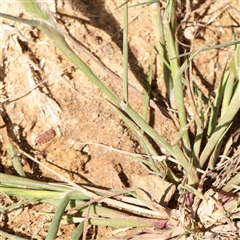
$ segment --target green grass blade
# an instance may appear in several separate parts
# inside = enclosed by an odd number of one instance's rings
[[[131,117],[134,122],[150,136],[163,146],[173,157],[174,155],[174,153],[171,145],[165,140],[155,131],[148,125],[146,121],[135,112],[130,106],[125,104],[122,101],[121,106],[121,108]]]
[[[203,135],[203,127],[202,122],[200,118],[199,117],[196,121],[196,128],[197,126],[195,138],[194,140],[193,151],[194,154],[193,155],[195,161],[197,161],[199,159],[199,155],[201,150],[201,146]],[[198,162],[197,165],[198,167]]]
[[[195,95],[197,99],[195,103],[194,99],[191,99],[192,104],[191,105],[191,109],[192,109],[196,126],[196,130],[194,142],[193,147],[193,154],[194,162],[195,166],[199,167],[199,156],[201,149],[201,145],[203,137],[203,132],[204,127],[203,126],[205,121],[205,117],[203,111],[206,113],[208,111],[204,111],[204,106],[203,93],[200,91],[196,91],[193,86],[193,90],[189,87],[191,90],[189,90],[195,92]]]
[[[161,65],[161,70],[162,68],[165,84],[165,85],[167,89],[168,98],[170,98],[170,94],[172,90],[173,86],[173,82],[171,74],[169,67],[168,60],[166,48],[165,39],[164,34],[163,21],[161,13],[160,6],[159,2],[151,5],[151,16],[153,28],[156,38],[156,47],[159,57]]]
[[[174,36],[177,31],[177,20],[178,22],[177,17],[177,13],[176,13],[178,5],[177,7],[177,1],[174,1],[170,0],[167,2],[171,2],[170,5],[168,3],[167,5],[169,5],[169,11],[168,10],[168,6],[167,6],[165,11],[165,15],[169,20],[172,32],[172,33]],[[178,54],[179,56],[179,45],[177,40],[174,41],[174,43],[177,56]],[[174,38],[176,38],[175,36]]]
[[[172,13],[175,3],[173,0],[167,0],[167,3],[165,12],[165,16],[167,21],[170,22],[172,15]]]
[[[26,199],[28,200],[20,201],[7,207],[1,207],[0,210],[1,213],[7,210],[16,208],[24,205],[25,204],[29,203],[33,200],[31,199]],[[5,193],[6,192],[1,190],[1,193]]]
[[[21,162],[18,157],[17,153],[14,146],[10,143],[9,143],[6,145],[6,149],[8,154],[12,161],[14,167],[17,172],[20,176],[24,177],[26,176],[23,170],[23,168]]]
[[[68,204],[70,200],[69,193],[67,193],[62,200],[57,209],[55,213],[51,223],[47,234],[46,239],[55,239],[60,225],[61,219]]]
[[[127,124],[135,133],[139,138],[145,148],[151,162],[147,164],[152,170],[158,174],[163,177],[165,176],[166,169],[164,167],[162,172],[159,172],[159,169],[157,168],[155,163],[151,156],[152,155],[158,156],[156,152],[151,145],[147,139],[147,137],[146,139],[142,133],[142,129],[140,132],[137,128],[136,125],[117,108],[113,105],[111,103],[111,105],[114,109],[121,117]]]
[[[193,152],[194,163],[198,165],[197,160],[198,152],[200,151],[201,137],[203,135],[201,135],[203,131],[202,130],[202,123],[200,119],[198,118],[196,118],[197,123],[198,127],[198,133],[197,138],[198,142],[197,145],[194,146],[196,151]],[[181,79],[181,82],[186,85],[188,85],[188,84],[184,78],[183,79],[182,75],[186,67],[187,62],[185,62],[179,69],[176,74],[175,78],[173,80],[174,83],[176,80],[177,79]],[[209,103],[209,101],[207,97],[200,91],[196,88],[194,88],[196,95],[206,103]],[[200,51],[201,53],[201,51],[207,43],[204,46],[196,51],[189,57],[188,62],[191,62]],[[186,113],[184,112],[183,116],[179,115],[179,119],[180,117],[184,120],[182,122],[186,121]],[[181,104],[182,107],[184,107],[184,100]],[[186,125],[181,127],[183,128],[183,130]],[[187,141],[190,139],[188,138],[185,140]],[[181,110],[180,114],[183,113]],[[171,33],[170,31],[170,35],[171,36]],[[172,38],[170,37],[170,39]],[[180,94],[181,96],[181,93]],[[178,102],[178,99],[177,100]]]
[[[43,31],[49,38],[64,54],[67,57],[90,79],[94,82],[95,85],[99,88],[113,101],[118,105],[120,104],[120,99],[100,80],[84,62],[77,56],[67,43],[62,35],[57,31],[53,28],[48,25],[43,23],[43,24],[39,26],[39,29]]]
[[[109,219],[93,218],[89,219],[89,223],[93,225],[104,226],[126,227],[130,227],[128,226],[135,227],[148,227],[165,228],[168,222],[168,220],[155,219],[151,219],[134,217],[128,217],[124,218]]]
[[[188,172],[189,176],[189,184],[191,185],[195,185],[199,181],[195,167],[192,164],[183,153],[181,149],[176,145],[173,147],[165,140],[155,131],[132,109],[129,105],[126,105],[122,102],[121,106],[124,111],[133,119],[133,121],[151,137],[158,143],[166,149],[178,162],[178,163],[182,165],[184,169]]]
[[[123,36],[123,98],[125,103],[128,103],[128,6],[127,2],[124,6],[124,19]]]
[[[200,157],[200,165],[203,167],[211,153],[216,146],[219,141],[219,140],[229,127],[234,117],[238,112],[240,108],[240,84],[238,84],[234,95],[226,112],[225,113],[221,118],[215,130],[210,138],[207,143]]]
[[[114,109],[121,117],[126,123],[135,133],[139,138],[145,148],[151,162],[140,159],[142,160],[139,160],[143,162],[147,165],[155,172],[162,177],[165,177],[165,175],[167,176],[168,180],[175,184],[176,184],[180,181],[179,180],[167,165],[164,161],[160,163],[160,165],[158,168],[155,163],[155,162],[152,158],[152,156],[156,156],[158,155],[148,140],[142,133],[142,131],[139,131],[133,122],[123,114],[120,110],[110,103],[111,105]]]
[[[175,145],[173,148],[176,159],[178,162],[185,170],[188,175],[188,184],[194,186],[196,186],[198,184],[199,180],[198,175],[196,169],[193,164],[193,162],[190,162],[188,158],[186,157],[178,145]]]
[[[16,0],[21,3],[25,11],[29,14],[35,18],[46,22],[51,25],[56,29],[57,29],[60,31],[54,18],[48,9],[46,4],[42,2],[41,3],[37,1],[33,0]]]
[[[96,215],[108,218],[113,218],[130,216],[127,214],[122,211],[115,210],[108,207],[104,207],[100,205],[96,204],[92,204],[90,209],[90,213]],[[76,208],[77,211],[82,212],[87,212],[88,208],[88,202],[79,200],[75,200],[71,199],[68,206],[67,205],[66,210],[71,210],[72,208]],[[42,199],[41,202],[50,204],[55,206],[59,206],[60,204],[62,199],[58,198],[56,199]]]
[[[80,239],[81,235],[83,234],[84,222],[83,220],[82,222],[80,222],[72,235],[70,240],[75,240]]]
[[[10,176],[7,174],[0,173],[1,185],[4,186],[15,186],[21,188],[40,189],[50,190],[55,191],[63,192],[64,191],[68,191],[72,190],[72,188],[65,186],[60,186],[56,184],[56,185],[29,179],[27,178],[15,176]]]
[[[65,196],[66,193],[65,192],[61,192],[42,190],[37,190],[27,189],[12,187],[1,187],[1,192],[3,192],[8,195],[17,197],[21,197],[29,199],[50,199],[58,198],[61,199]]]
[[[170,95],[174,94],[174,99],[176,99],[176,102],[180,124],[180,128],[183,128],[187,123],[186,113],[184,101],[184,96],[183,89],[182,78],[179,74],[179,63],[177,58],[176,60],[177,53],[176,46],[169,23],[165,23],[165,29],[167,46],[167,50],[170,60],[171,71],[173,80],[174,89],[170,94]],[[185,147],[188,152],[191,152],[191,147],[188,132],[186,132],[183,136],[183,142]]]
[[[209,51],[209,50],[218,49],[226,47],[233,45],[237,45],[240,44],[240,40],[236,40],[234,41],[228,42],[213,46],[204,48],[203,49],[202,47],[200,52]],[[190,52],[176,56],[175,58],[179,58],[190,55],[194,54],[197,51],[192,51]]]
[[[18,240],[28,240],[26,238],[22,238],[15,235],[10,234],[2,231],[0,229],[0,236],[5,237],[7,238],[5,239]]]
[[[143,5],[149,5],[150,4],[159,2],[159,0],[150,0],[148,1],[136,4],[129,6],[129,8],[135,7]]]
[[[226,66],[225,69],[224,68],[222,79],[218,88],[217,94],[214,102],[215,108],[216,109],[212,108],[211,116],[210,117],[209,126],[211,126],[211,130],[213,130],[217,124],[218,112],[221,106],[220,116],[222,117],[224,115],[228,108],[232,97],[234,92],[234,74],[236,78],[236,76],[233,72],[233,66],[235,67],[234,62],[235,64],[235,59],[234,57],[231,61],[230,66],[230,70],[226,70]],[[221,139],[215,148],[213,154],[212,154],[209,162],[208,167],[213,168],[215,165],[220,154],[222,147],[223,139]],[[211,136],[212,132],[213,131],[207,133],[211,135],[208,136]],[[238,51],[235,51],[235,56],[237,52]]]
[[[225,75],[228,75],[228,80],[227,80],[225,89],[223,101],[222,106],[222,110],[221,114],[223,115],[228,107],[231,100],[234,89],[234,80],[237,79],[239,80],[240,78],[240,56],[239,58],[240,53],[240,49],[239,45],[235,45],[235,49],[234,56],[231,61],[230,64],[228,73]],[[236,40],[236,35],[234,31],[234,28],[232,28],[232,31],[233,39]],[[228,13],[229,21],[230,19],[230,24],[232,24],[232,19],[230,15]]]
[[[218,88],[216,92],[216,96],[211,108],[211,112],[209,120],[207,135],[208,136],[210,137],[214,131],[216,127],[217,123],[217,119],[219,114],[219,112],[221,105],[224,91],[226,80],[227,82],[227,77],[223,72],[223,74],[220,81]],[[224,71],[225,72],[226,70],[226,66]]]
[[[35,27],[38,27],[40,23],[39,21],[35,20],[31,20],[19,18],[8,14],[0,13],[0,17],[11,20],[22,23]]]
[[[115,102],[115,104],[119,106],[121,102],[119,98],[99,79],[98,79],[89,67],[76,55],[66,42],[64,38],[59,31],[54,28],[48,24],[44,22],[41,22],[38,27],[39,29],[43,31],[56,46],[75,64],[79,69],[97,85],[110,99]],[[162,138],[144,121],[144,131],[151,136],[151,135],[155,136],[159,139],[163,146],[167,147],[167,151],[169,150],[171,151],[169,152],[174,154],[173,150],[171,150],[171,146]],[[142,121],[140,116],[132,109],[131,108],[130,114],[134,114],[135,115],[130,117],[132,118],[136,118],[136,117]]]
[[[222,189],[225,193],[228,193],[234,189],[231,185],[237,185],[237,187],[240,183],[240,175],[239,173],[235,175]]]
[[[160,170],[158,169],[154,160],[152,157],[152,156],[147,144],[148,144],[148,141],[144,141],[147,139],[142,137],[141,136],[141,141],[143,145],[146,150],[147,154],[149,158],[150,163],[148,164],[154,172],[162,177],[163,177],[168,174],[166,174],[167,166],[165,165],[164,167],[164,163],[160,163],[163,165],[161,165],[162,167],[162,171],[158,171]]]
[[[180,130],[175,137],[174,141],[172,143],[173,146],[177,144],[182,138],[184,134],[188,131],[190,127],[193,123],[193,121],[195,121],[193,118],[189,123],[182,128]]]
[[[232,73],[231,71],[226,71],[225,74],[226,75],[225,77],[227,78],[225,87],[223,97],[221,112],[221,116],[224,115],[229,106],[230,102],[231,101],[234,90],[234,83],[235,78]]]
[[[117,9],[121,8],[123,6],[132,0],[127,0],[124,2],[115,9]]]
[[[208,201],[205,196],[201,193],[195,188],[187,184],[183,184],[185,185],[180,188],[187,190],[191,192],[200,199],[204,200],[204,202],[205,200],[207,204]]]
[[[236,74],[237,79],[240,81],[240,49],[239,45],[238,45],[234,55],[234,59]]]
[[[150,101],[151,93],[152,82],[153,68],[153,61],[150,66],[150,68],[147,81],[146,91],[143,103],[142,116],[142,117],[146,122],[147,118],[148,110]]]

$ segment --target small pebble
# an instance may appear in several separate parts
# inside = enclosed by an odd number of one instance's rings
[[[49,129],[47,130],[46,130],[42,132],[37,136],[35,141],[36,141],[37,144],[43,144],[50,141],[51,139],[55,137],[56,134],[55,134],[54,130],[50,129]]]

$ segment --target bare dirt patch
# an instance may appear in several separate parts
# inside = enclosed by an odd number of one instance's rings
[[[45,164],[69,179],[80,184],[88,184],[105,188],[116,188],[131,187],[133,183],[133,176],[148,176],[149,172],[143,164],[134,160],[125,154],[113,151],[109,148],[94,143],[100,143],[124,151],[134,153],[142,153],[143,149],[136,138],[110,106],[102,92],[88,79],[62,54],[56,49],[43,33],[34,28],[21,24],[3,20],[1,41],[2,45],[2,60],[0,70],[0,85],[2,109],[2,114],[8,129],[8,133],[15,145],[24,151],[39,159]],[[122,8],[115,10],[120,1],[67,1],[63,0],[49,6],[55,13],[61,27],[69,33],[75,40],[69,42],[100,78],[107,83],[120,96],[122,89],[121,82],[117,81],[117,76],[121,77],[123,73],[122,64],[122,32],[123,12]],[[130,83],[134,88],[131,93],[130,103],[140,113],[142,105],[142,95],[144,91],[150,62],[155,53],[153,48],[154,38],[148,6],[135,7],[129,10],[129,46],[130,54],[129,59]],[[232,40],[229,20],[226,10],[239,19],[234,9],[224,1],[207,1],[194,5],[192,10],[196,13],[191,15],[183,31],[183,37],[188,39],[193,48],[197,49],[207,43],[213,45]],[[51,220],[51,216],[42,215],[38,212],[54,212],[55,209],[48,205],[32,203],[2,216],[1,230],[27,238],[40,239],[45,239],[47,230],[46,224]],[[208,95],[216,88],[226,61],[232,56],[233,48],[229,47],[220,51],[214,50],[201,53],[194,62],[194,71],[197,76],[195,80]],[[163,100],[166,96],[166,92],[159,67],[156,67],[153,87],[154,93],[154,100],[159,108],[150,110],[149,119],[152,126],[165,138],[171,141],[176,133],[176,129],[173,123],[164,113],[161,109],[166,106]],[[38,166],[22,155],[24,169],[30,178],[52,182],[58,181],[55,175]],[[101,238],[111,236],[114,228],[91,228],[89,232],[89,239]],[[11,162],[1,146],[1,163],[3,172],[15,174]],[[11,3],[4,2],[1,11],[12,15],[19,16],[21,11]],[[69,239],[75,227],[74,224],[60,229],[57,239]],[[56,134],[49,141],[42,143],[38,141],[39,134],[50,129]],[[1,205],[6,206],[17,201],[2,195]],[[231,6],[240,9],[239,1],[231,1]],[[108,71],[93,60],[93,58],[108,67]],[[239,35],[239,27],[235,31]],[[161,153],[160,145],[157,150]],[[83,49],[90,54],[83,53]],[[196,25],[193,20],[197,21]]]

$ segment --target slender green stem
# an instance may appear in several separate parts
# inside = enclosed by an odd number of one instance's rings
[[[146,91],[143,104],[142,114],[142,118],[146,121],[147,121],[147,117],[149,106],[151,95],[152,80],[153,70],[153,61],[150,66],[150,68],[147,81]]]
[[[179,66],[178,59],[175,58],[177,55],[175,42],[173,38],[172,31],[169,24],[165,20],[165,26],[166,38],[168,53],[170,60],[171,71],[173,79],[174,89],[171,94],[175,95],[174,99],[176,99],[176,102],[178,113],[180,124],[180,128],[183,128],[187,123],[186,113],[185,109],[184,100],[183,85],[181,79],[182,79],[180,75],[179,77],[178,71],[179,73]],[[183,142],[185,147],[188,152],[191,152],[191,148],[188,131],[183,135]]]
[[[124,20],[123,37],[123,98],[125,103],[128,103],[128,6],[127,2],[124,6]]]
[[[227,110],[216,127],[215,130],[208,141],[207,144],[203,150],[203,151],[200,157],[200,163],[201,167],[203,167],[216,145],[219,141],[219,140],[229,127],[235,115],[236,115],[240,108],[240,84],[238,84],[237,87],[236,91],[233,97]]]
[[[70,194],[71,193],[67,193],[62,200],[57,209],[55,213],[51,223],[47,234],[46,239],[55,239],[60,225],[61,219],[68,204],[70,200],[69,196]]]
[[[187,158],[182,151],[179,146],[176,145],[172,147],[169,143],[165,140],[155,131],[132,109],[129,105],[125,105],[122,101],[121,105],[122,109],[132,118],[135,123],[139,126],[151,137],[158,143],[164,147],[171,155],[175,157],[178,162],[182,165],[189,175],[189,185],[193,185],[197,184],[199,180],[197,174],[195,167],[193,165]]]
[[[169,67],[168,60],[165,41],[163,23],[163,21],[160,8],[160,3],[155,3],[151,4],[151,13],[152,23],[155,35],[156,35],[156,49],[157,49],[163,73],[165,83],[167,90],[168,98],[170,98],[170,94],[173,88],[173,82],[171,74]]]

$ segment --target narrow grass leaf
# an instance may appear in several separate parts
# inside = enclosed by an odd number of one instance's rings
[[[152,63],[151,63],[149,72],[147,80],[146,92],[144,97],[142,113],[142,117],[146,122],[147,118],[148,110],[150,101],[151,93],[152,80],[153,70],[153,60]]]
[[[90,211],[92,203],[91,205],[91,202],[88,206],[87,210],[85,216],[86,214],[85,218],[83,231],[83,235],[82,240],[86,240],[87,238],[87,232],[89,223]]]
[[[48,9],[46,3],[41,2],[41,3],[35,0],[17,0],[23,7],[26,12],[35,18],[39,20],[47,22],[48,24],[53,26],[54,28],[59,30],[60,31],[54,18]]]
[[[240,81],[240,59],[239,54],[240,56],[240,50],[239,45],[236,44],[235,47],[234,55],[230,63],[229,69],[230,70],[225,73],[228,77],[226,84],[224,95],[222,106],[221,116],[222,115],[223,115],[227,109],[231,100],[234,89],[234,81],[235,79],[239,79]],[[236,40],[236,33],[234,32],[234,28],[232,28],[232,31],[233,39]],[[228,12],[227,13],[229,18],[230,24],[232,24],[232,19]]]
[[[180,130],[175,137],[174,141],[172,143],[173,146],[177,144],[182,138],[184,134],[188,131],[190,127],[193,123],[195,121],[194,117],[190,122],[180,129]]]
[[[0,236],[5,237],[8,239],[15,240],[26,240],[26,238],[19,237],[15,235],[11,234],[5,232],[0,230]]]
[[[16,151],[15,148],[11,142],[8,136],[7,129],[6,125],[1,115],[0,116],[0,124],[1,128],[0,129],[0,133],[2,137],[3,141],[4,144],[8,154],[12,162],[13,166],[18,174],[23,177],[25,177],[25,175],[20,159],[19,159]]]
[[[195,162],[197,162],[197,165],[195,166],[199,166],[199,156],[201,149],[201,145],[203,137],[204,121],[205,123],[206,119],[205,114],[209,111],[205,111],[204,108],[204,103],[203,96],[202,92],[198,91],[194,91],[196,95],[197,99],[197,103],[196,104],[197,106],[195,114],[196,132],[193,147],[193,157]]]
[[[189,179],[190,183],[188,184],[195,185],[199,181],[195,167],[194,167],[183,153],[181,149],[176,145],[172,147],[169,143],[165,140],[144,121],[129,105],[125,105],[122,101],[121,105],[122,109],[130,116],[137,125],[141,128],[151,137],[158,143],[164,147],[173,157],[175,157],[179,164],[181,164],[188,173],[189,175]]]
[[[182,188],[191,192],[200,199],[204,200],[205,202],[206,200],[206,204],[208,202],[205,196],[201,193],[195,188],[187,184],[185,184],[180,188]]]
[[[150,162],[149,166],[151,166],[151,169],[157,174],[163,177],[165,176],[167,171],[167,166],[165,165],[164,167],[164,163],[160,163],[162,164],[162,172],[160,172],[155,163],[154,159],[152,157],[150,150],[148,148],[147,143],[149,142],[145,142],[145,138],[144,138],[141,136],[140,135],[141,141],[146,151]],[[164,170],[165,172],[165,173],[163,172]]]
[[[143,5],[149,5],[150,4],[159,2],[159,0],[150,0],[148,1],[136,4],[129,6],[129,8],[135,7]]]
[[[199,180],[197,172],[195,167],[191,161],[187,158],[178,145],[173,146],[173,148],[176,158],[176,159],[180,165],[184,168],[188,175],[188,184],[192,186],[196,186],[199,182]]]
[[[21,188],[40,189],[47,190],[63,192],[71,191],[73,189],[70,187],[65,186],[58,184],[52,184],[44,182],[34,180],[22,177],[14,176],[9,176],[8,174],[0,173],[1,185],[4,186],[13,186]],[[83,194],[82,196],[85,197],[87,196]]]
[[[235,93],[227,110],[225,113],[221,118],[215,130],[210,138],[207,143],[201,154],[200,159],[200,164],[203,168],[203,166],[206,162],[208,158],[219,141],[223,135],[229,127],[233,119],[238,112],[240,108],[240,84],[238,84]]]
[[[177,100],[175,102],[177,106],[179,120],[180,122],[180,127],[182,128],[187,124],[187,120],[185,107],[184,98],[182,79],[180,74],[179,73],[179,60],[175,58],[177,55],[176,45],[174,39],[172,31],[169,23],[165,22],[165,28],[167,47],[167,51],[170,59],[171,73],[172,75],[174,88],[170,94],[171,97],[172,93],[174,95],[173,99]],[[183,142],[185,147],[188,152],[191,152],[191,147],[188,132],[186,132],[183,136]],[[170,104],[174,106],[174,102],[170,102],[172,103]]]
[[[42,199],[57,198],[61,199],[67,194],[63,192],[48,191],[46,190],[34,190],[19,188],[14,188],[8,187],[10,188],[5,187],[1,187],[1,191],[8,195],[17,197],[21,197],[29,199]]]
[[[132,130],[139,136],[138,131],[139,133],[139,129],[136,126],[134,122],[130,119],[119,109],[114,105],[113,104],[109,102],[110,106],[117,112],[124,121],[130,128]],[[155,151],[152,147],[151,150],[152,148],[151,152],[154,152]],[[142,127],[140,126],[139,126],[140,128]]]
[[[223,116],[228,108],[233,95],[234,89],[234,83],[235,78],[232,72],[232,71],[227,70],[224,74],[225,74],[226,82],[225,88],[224,91],[222,104],[221,111],[221,116]],[[231,62],[230,64],[230,69],[231,67]]]
[[[166,150],[174,156],[174,153],[172,148],[170,144],[166,141],[155,131],[148,125],[146,121],[133,110],[130,105],[124,104],[122,101],[121,106],[122,110],[123,110],[131,117],[134,122],[150,136],[154,139],[158,141]]]
[[[96,215],[108,218],[113,218],[130,216],[128,214],[124,213],[124,212],[109,208],[110,207],[104,207],[100,205],[96,204],[92,204],[91,208],[90,209],[90,213]],[[65,209],[72,213],[73,209],[75,213],[77,211],[82,212],[86,212],[88,208],[89,203],[85,201],[71,199],[70,203],[69,204]],[[55,206],[59,206],[61,202],[62,199],[58,199],[42,199],[41,202],[42,202],[54,205]],[[132,208],[130,206],[128,210]],[[73,205],[72,205],[74,202],[74,208]]]
[[[217,124],[217,120],[218,118],[219,112],[221,105],[224,91],[225,87],[225,86],[227,79],[225,76],[224,72],[226,71],[226,66],[225,66],[220,82],[217,90],[216,91],[216,95],[214,101],[212,105],[209,121],[207,135],[210,137],[215,129]]]
[[[169,18],[170,24],[172,31],[172,33],[174,36],[177,31],[178,26],[176,25],[178,24],[177,11],[178,6],[176,5],[178,5],[177,1],[173,1],[171,0],[167,2],[171,2],[170,5],[167,3],[167,6],[165,10],[165,17],[166,15],[168,19]],[[176,38],[175,36],[176,41],[175,39],[174,43],[177,56],[178,54],[179,56],[179,43]],[[168,12],[168,4],[169,6],[169,17],[167,16]]]
[[[240,40],[236,40],[234,41],[228,42],[221,44],[209,47],[203,48],[202,47],[200,52],[209,51],[209,50],[218,49],[226,47],[233,45],[237,45],[240,44]],[[195,53],[197,51],[192,51],[190,52],[176,56],[175,58],[179,58],[190,55]],[[197,52],[199,50],[198,48]]]
[[[0,208],[0,212],[3,212],[7,210],[17,208],[24,205],[25,204],[32,202],[32,199],[26,199],[28,200],[20,201],[7,207],[2,207]],[[4,193],[6,192],[2,191],[0,192],[4,192]]]
[[[40,23],[38,20],[31,20],[19,18],[8,14],[0,13],[0,17],[4,18],[18,22],[29,25],[34,27],[38,27]]]
[[[165,37],[163,25],[163,21],[161,12],[160,8],[160,4],[159,2],[151,5],[150,9],[153,29],[156,37],[156,49],[158,53],[164,78],[165,84],[165,85],[167,89],[168,98],[170,98],[170,93],[172,92],[173,84],[172,76],[171,75],[169,63],[167,53],[165,41]]]
[[[240,81],[240,49],[239,45],[238,45],[236,50],[234,54],[234,56],[235,70],[237,79],[239,79]]]
[[[46,239],[55,239],[60,225],[61,219],[68,204],[70,200],[69,193],[67,193],[62,200],[57,209],[55,213],[51,223],[47,234]]]
[[[235,175],[222,189],[222,191],[225,191],[223,192],[228,193],[234,189],[235,188],[231,185],[239,185],[240,183],[240,175],[239,173]]]
[[[139,138],[146,150],[148,154],[150,161],[147,165],[155,172],[161,176],[163,177],[165,175],[166,169],[163,168],[164,172],[160,172],[151,156],[152,154],[157,155],[156,151],[153,148],[150,143],[144,136],[142,133],[142,131],[139,131],[134,123],[127,117],[117,108],[113,105],[111,103],[111,105],[114,109],[121,117],[127,124],[135,133]],[[166,165],[165,167],[167,167]]]
[[[174,4],[175,4],[173,0],[167,0],[167,3],[165,11],[166,18],[169,23],[172,15],[172,12],[174,8]]]
[[[74,63],[81,71],[95,83],[95,85],[99,87],[111,100],[115,102],[115,104],[119,106],[121,102],[119,98],[99,79],[96,76],[88,66],[76,55],[66,42],[63,36],[56,30],[54,28],[43,22],[34,21],[35,26],[42,30],[57,47]],[[168,144],[168,151],[172,147],[162,138],[145,122],[145,129],[144,131],[151,136],[152,135],[158,135],[158,138],[160,138],[163,144],[163,145],[167,146]],[[133,109],[132,109],[130,113],[131,114],[138,115]],[[18,18],[14,18],[14,20],[18,21],[19,19]],[[136,117],[130,115],[132,119]],[[7,15],[1,14],[0,16],[5,16]],[[10,16],[10,19],[12,19],[12,16]],[[142,118],[139,115],[138,118]],[[30,24],[28,20],[27,22],[29,24]],[[173,154],[173,151],[169,151],[172,152]]]
[[[84,223],[85,221],[81,221],[83,222],[80,222],[72,235],[70,239],[71,240],[81,239],[80,238],[83,233],[83,231]]]
[[[20,176],[24,177],[26,176],[23,170],[21,162],[18,157],[18,155],[16,151],[14,146],[10,143],[9,142],[6,146],[6,149],[8,154],[12,161],[14,168]]]
[[[115,9],[117,9],[121,8],[123,6],[132,0],[128,0],[124,2]]]
[[[124,6],[124,19],[123,36],[123,98],[125,103],[128,103],[128,6],[127,2]]]
[[[104,226],[123,227],[145,227],[164,228],[162,229],[167,228],[168,224],[168,220],[154,219],[144,218],[132,217],[133,216],[126,218],[107,219],[97,218],[93,218],[89,219],[90,224],[93,225]]]
[[[183,229],[187,230],[185,231],[189,233],[192,235],[198,240],[205,240],[196,234],[196,230],[186,227]]]
[[[159,155],[157,153],[152,146],[149,141],[142,133],[142,131],[139,131],[134,123],[127,117],[117,108],[114,105],[110,103],[110,104],[114,109],[121,117],[127,124],[135,133],[139,138],[146,150],[146,151],[149,155],[148,156],[150,157]],[[156,166],[155,161],[152,159],[152,161],[148,162],[146,161],[141,159],[141,161],[148,165],[152,170],[162,177],[166,177],[164,176],[167,175],[168,180],[175,184],[178,184],[179,180],[167,165],[165,161],[162,161],[160,165],[161,167],[160,169]]]

